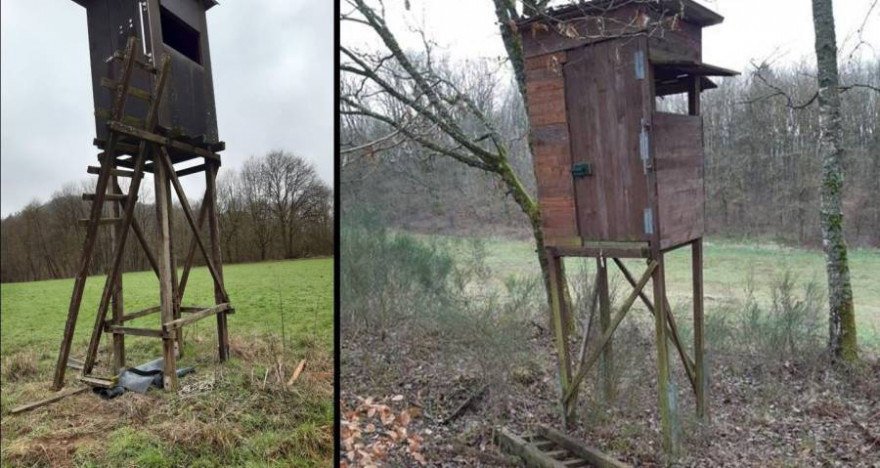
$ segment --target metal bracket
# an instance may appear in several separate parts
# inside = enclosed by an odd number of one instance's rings
[[[643,165],[643,171],[646,175],[652,167],[652,162],[650,156],[650,144],[648,130],[648,126],[643,118],[642,120],[639,138],[639,149],[640,155]]]
[[[645,233],[650,235],[654,235],[653,220],[653,211],[650,207],[645,209],[643,215],[644,227]]]
[[[572,176],[576,178],[586,177],[592,175],[592,168],[590,162],[581,162],[573,165],[571,171]]]
[[[634,54],[635,73],[636,79],[641,80],[645,78],[645,54],[643,50],[637,50]]]

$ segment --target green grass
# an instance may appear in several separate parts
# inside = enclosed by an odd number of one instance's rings
[[[207,391],[128,393],[108,403],[91,394],[81,394],[23,415],[8,416],[9,409],[48,395],[73,283],[71,279],[0,285],[2,297],[0,358],[3,362],[1,466],[327,466],[332,455],[333,258],[228,265],[224,267],[225,284],[236,313],[228,317],[233,359],[221,365],[216,360],[216,321],[209,318],[186,327],[184,356],[179,366],[196,366],[198,373],[181,379],[180,385],[211,384]],[[126,313],[158,305],[158,283],[152,270],[123,275]],[[71,355],[82,359],[93,325],[105,277],[97,276],[88,279]],[[213,285],[207,269],[197,267],[191,275],[183,305],[213,304]],[[127,362],[132,366],[161,356],[161,342],[153,338],[126,337]],[[306,373],[291,387],[283,386],[299,359],[307,359]],[[159,328],[158,313],[129,322],[133,327]],[[111,361],[105,334],[99,356],[102,363]],[[73,385],[78,372],[68,369],[67,384]],[[109,372],[103,363],[95,369],[98,375]]]
[[[707,313],[724,304],[744,299],[749,276],[753,277],[755,298],[760,302],[769,302],[772,281],[788,269],[794,274],[800,284],[813,280],[824,288],[825,276],[824,256],[821,251],[797,249],[766,243],[741,243],[711,238],[704,240],[704,297]],[[859,340],[859,346],[880,348],[880,249],[850,249],[849,256]],[[538,274],[539,269],[532,242],[497,238],[484,238],[487,254],[486,263],[492,270],[500,288],[502,279],[510,275]],[[666,256],[666,274],[669,298],[673,305],[690,306],[691,294],[690,249],[684,248],[672,252]],[[644,269],[644,262],[629,259],[625,264],[637,277]],[[580,259],[567,259],[566,264],[570,273],[579,267]],[[462,256],[467,254],[461,242],[451,242]],[[612,267],[613,279],[626,285],[616,268]],[[444,236],[419,236],[425,239],[431,238],[443,242],[452,238]],[[590,271],[594,271],[594,259],[588,259]]]

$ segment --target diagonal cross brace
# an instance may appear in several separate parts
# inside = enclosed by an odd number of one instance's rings
[[[222,279],[203,242],[197,225],[194,219],[190,205],[180,182],[173,168],[172,162],[165,147],[155,145],[160,155],[157,155],[168,170],[168,174],[183,209],[185,217],[192,231],[195,240],[204,257],[215,284],[220,290],[224,299],[224,302],[228,302],[228,297]]]
[[[652,260],[645,272],[637,284],[633,291],[622,305],[609,327],[587,359],[580,364],[578,371],[566,390],[563,402],[567,404],[576,392],[576,390],[588,371],[599,357],[603,349],[638,297],[638,295],[646,285],[652,274],[658,265],[657,261]]]

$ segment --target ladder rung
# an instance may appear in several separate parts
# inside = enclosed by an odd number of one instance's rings
[[[123,123],[131,126],[136,127],[141,130],[145,127],[145,122],[143,119],[128,115],[123,115]],[[109,120],[111,118],[111,114],[109,110],[104,108],[96,108],[94,114],[101,119],[105,119]]]
[[[104,198],[105,200],[116,201],[123,201],[127,199],[127,195],[123,194],[106,194]],[[93,193],[84,193],[81,198],[85,201],[94,201],[97,195]]]
[[[545,455],[551,458],[558,459],[559,459],[568,453],[567,450],[556,450],[552,451],[544,452]]]
[[[136,59],[135,64],[140,68],[150,73],[156,74],[156,68],[149,64],[142,61]],[[125,58],[124,54],[120,51],[116,51],[107,61],[114,59],[119,60],[124,60]]]
[[[94,387],[107,388],[112,388],[116,386],[116,384],[113,380],[99,378],[88,376],[78,376],[80,381]]]
[[[127,92],[131,96],[142,100],[148,102],[152,101],[152,96],[149,92],[135,87],[129,86]],[[101,86],[114,91],[118,89],[119,82],[102,77],[100,81]]]
[[[135,172],[121,169],[111,169],[111,175],[119,177],[134,177],[134,173]],[[88,166],[88,174],[100,174],[100,167],[94,166]]]
[[[569,459],[571,460],[566,460],[562,461],[562,464],[567,467],[577,468],[589,466],[587,462],[581,459]]]
[[[122,218],[102,218],[98,220],[99,225],[103,225],[114,224],[122,221]],[[81,226],[87,226],[91,220],[87,219],[79,219],[78,222]]]

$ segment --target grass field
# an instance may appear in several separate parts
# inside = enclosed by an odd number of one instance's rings
[[[13,416],[7,414],[11,408],[49,394],[48,389],[62,333],[73,282],[69,280],[3,284],[0,317],[2,332],[2,466],[216,466],[224,463],[239,466],[328,466],[332,455],[332,419],[333,259],[311,259],[225,266],[224,273],[227,289],[236,312],[228,318],[233,359],[220,366],[216,361],[216,321],[206,318],[187,329],[182,366],[195,365],[198,373],[181,379],[182,390],[178,396],[156,390],[143,395],[130,393],[106,402],[91,394],[81,394],[32,412]],[[139,310],[158,304],[158,284],[152,271],[123,275],[125,311]],[[82,359],[91,331],[104,277],[91,277],[87,284],[71,356]],[[192,273],[183,305],[205,305],[213,302],[213,289],[208,271],[200,267]],[[127,361],[132,366],[162,355],[160,342],[152,338],[127,337]],[[285,384],[300,359],[307,359],[306,372],[293,386]],[[131,321],[132,326],[158,328],[158,314]],[[106,364],[110,359],[106,336],[98,359]],[[77,371],[68,370],[68,386],[74,385]]]
[[[708,314],[722,305],[743,300],[749,277],[753,280],[755,298],[763,303],[770,300],[772,282],[788,269],[801,285],[809,281],[816,281],[824,289],[825,274],[823,253],[819,251],[797,249],[766,243],[739,243],[711,238],[704,241],[704,268],[705,306]],[[851,249],[849,255],[859,341],[860,346],[880,349],[880,249]],[[482,242],[486,249],[486,265],[491,268],[499,282],[508,275],[538,274],[539,269],[532,242],[498,238],[483,238]],[[686,248],[668,253],[666,277],[670,300],[674,307],[678,304],[689,307],[691,294],[690,249]],[[445,236],[421,236],[452,245],[461,256],[468,255],[466,244]],[[642,261],[627,260],[626,265],[636,276],[645,269]],[[585,260],[568,259],[566,263],[569,274],[578,269]],[[626,283],[613,266],[612,282]],[[590,272],[595,271],[594,260],[590,259]]]

